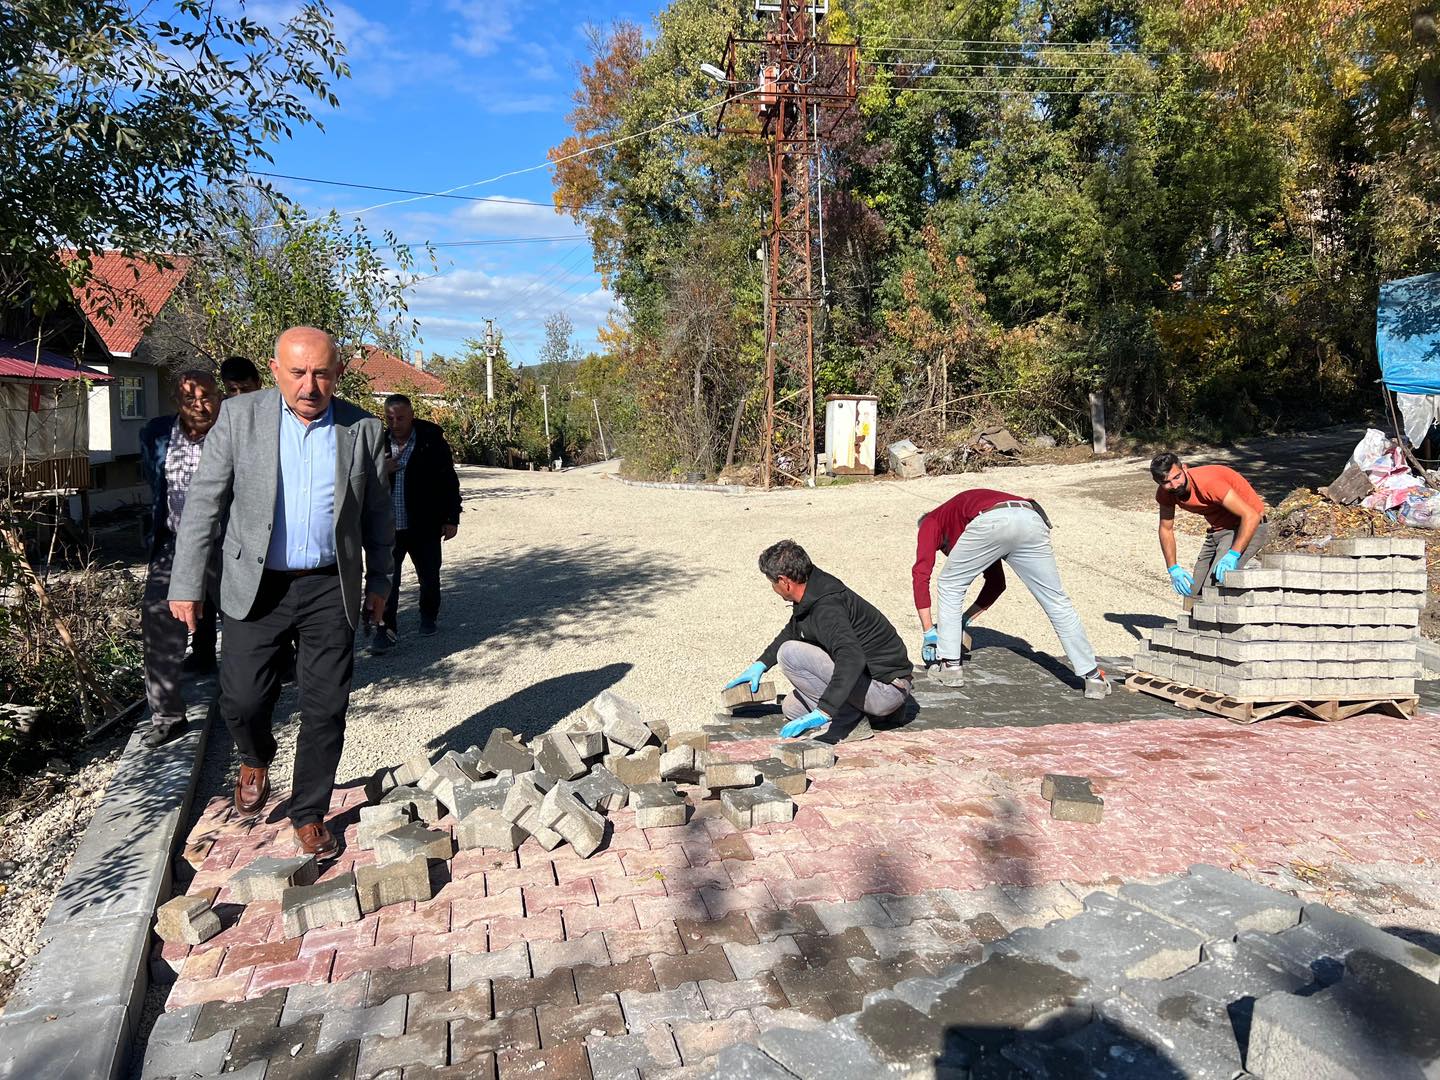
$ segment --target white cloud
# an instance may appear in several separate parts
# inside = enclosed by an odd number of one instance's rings
[[[488,57],[510,38],[514,23],[511,4],[500,0],[448,0],[446,10],[457,16],[457,28],[451,37],[452,44],[461,51],[476,58]]]

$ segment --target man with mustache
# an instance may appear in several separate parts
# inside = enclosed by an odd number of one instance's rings
[[[1240,473],[1225,465],[1186,466],[1175,453],[1163,452],[1153,459],[1149,470],[1157,486],[1156,501],[1159,506],[1159,541],[1174,591],[1186,599],[1186,608],[1210,583],[1223,584],[1227,573],[1245,566],[1266,544],[1269,534],[1264,501]],[[1204,516],[1209,528],[1192,574],[1177,564],[1174,519],[1176,507]]]
[[[342,748],[354,658],[353,641],[362,606],[379,623],[390,586],[394,522],[384,470],[383,432],[379,419],[332,395],[343,368],[334,339],[319,329],[298,326],[281,333],[270,365],[277,387],[228,399],[210,434],[181,524],[169,603],[174,616],[192,627],[202,608],[204,573],[218,523],[226,518],[220,603],[225,615],[225,662],[222,666],[220,709],[242,759],[234,800],[241,815],[258,815],[270,793],[268,770],[278,747],[271,728],[285,650],[293,633],[298,640],[301,725],[296,747],[289,814],[301,852],[322,857],[335,854],[339,845],[325,823]]]

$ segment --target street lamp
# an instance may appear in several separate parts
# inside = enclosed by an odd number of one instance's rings
[[[699,69],[702,73],[717,82],[724,84],[728,84],[730,80],[722,69],[710,63],[702,63]]]

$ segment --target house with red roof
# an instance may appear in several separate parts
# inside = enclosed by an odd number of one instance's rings
[[[417,363],[410,363],[376,346],[364,346],[359,355],[350,361],[348,370],[361,372],[366,378],[368,391],[375,400],[378,412],[385,398],[391,394],[403,394],[412,398],[439,399],[445,392],[445,385],[442,380],[419,365],[420,353],[416,354]]]
[[[172,411],[169,371],[193,365],[195,355],[175,336],[155,331],[190,268],[191,259],[170,255],[163,267],[113,251],[95,254],[88,283],[73,290],[73,304],[49,314],[41,323],[22,308],[0,312],[0,368],[9,382],[21,385],[27,403],[50,392],[47,385],[65,383],[88,386],[85,414],[86,476],[72,460],[63,489],[95,492],[94,505],[101,510],[144,500],[139,469],[139,431],[149,419]],[[44,375],[36,370],[35,357],[38,343]],[[69,443],[75,443],[78,427],[71,421]],[[74,457],[78,449],[71,444],[68,456]]]

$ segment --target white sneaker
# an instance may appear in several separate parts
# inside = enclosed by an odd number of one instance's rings
[[[943,686],[958,688],[964,686],[964,678],[962,660],[941,659],[938,665],[930,670],[933,675]]]
[[[1092,700],[1100,700],[1110,695],[1113,690],[1113,686],[1108,679],[1103,669],[1097,669],[1096,674],[1084,680],[1084,698]]]

